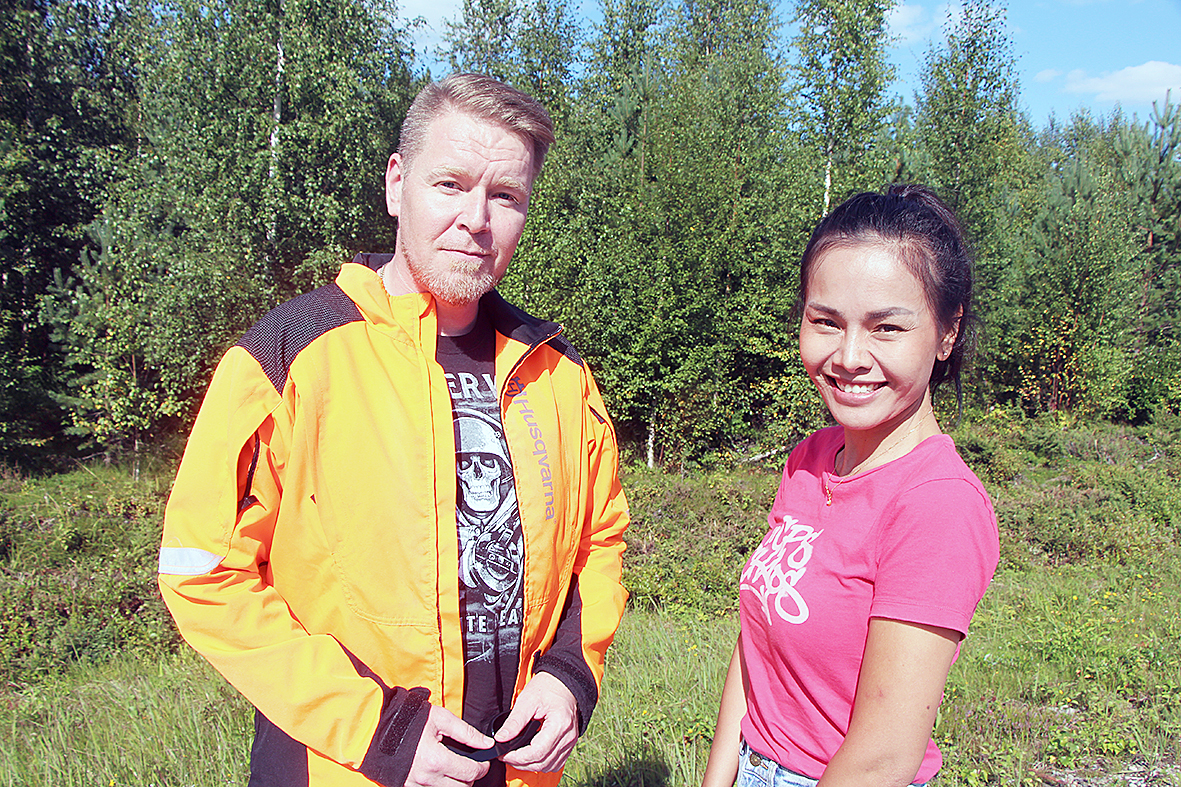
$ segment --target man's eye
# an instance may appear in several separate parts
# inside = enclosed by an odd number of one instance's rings
[[[506,192],[501,192],[494,194],[494,198],[506,202],[515,203],[519,202],[518,198],[513,194]]]

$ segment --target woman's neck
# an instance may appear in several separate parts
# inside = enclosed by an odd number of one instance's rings
[[[853,475],[885,464],[907,454],[927,438],[941,433],[928,393],[914,412],[896,423],[888,430],[855,430],[846,428],[844,432],[845,444],[836,457],[835,469],[838,476]]]

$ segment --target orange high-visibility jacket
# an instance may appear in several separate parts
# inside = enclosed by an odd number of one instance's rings
[[[252,763],[266,763],[274,783],[324,785],[403,784],[431,702],[462,715],[464,652],[460,622],[455,461],[451,400],[442,368],[435,361],[437,322],[430,295],[388,296],[375,270],[389,255],[359,255],[332,284],[283,304],[260,321],[222,359],[200,410],[167,507],[159,571],[160,588],[184,638],[258,708]],[[625,607],[620,564],[629,512],[617,477],[617,445],[593,378],[556,324],[536,321],[493,293],[482,301],[496,327],[496,376],[524,534],[524,615],[517,694],[535,671],[550,671],[572,689],[582,732],[597,699],[605,655]],[[527,774],[508,768],[509,784],[554,785],[561,774]]]

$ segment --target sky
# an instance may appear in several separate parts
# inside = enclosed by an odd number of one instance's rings
[[[1081,108],[1097,118],[1109,115],[1118,104],[1126,114],[1148,120],[1155,100],[1161,106],[1170,87],[1174,103],[1181,103],[1181,0],[1009,0],[1006,21],[1015,56],[1022,105],[1036,128],[1044,126],[1051,116],[1065,122]],[[940,42],[945,21],[957,11],[955,3],[908,1],[895,6],[889,20],[894,42],[889,55],[898,71],[894,92],[913,104],[924,57],[933,42]],[[400,7],[403,18],[422,17],[425,21],[414,37],[417,51],[429,53],[440,41],[444,19],[457,19],[463,0],[402,0]],[[594,0],[571,0],[580,9],[579,20],[588,32],[598,10]],[[779,0],[780,17],[789,20],[793,4],[789,0]],[[444,67],[427,59],[435,75],[446,73]]]

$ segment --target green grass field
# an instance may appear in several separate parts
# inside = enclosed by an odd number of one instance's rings
[[[1181,785],[1181,489],[1181,427],[1178,422],[1139,429],[1044,420],[1030,422],[993,414],[960,428],[954,436],[995,499],[1002,530],[1002,563],[952,671],[935,732],[947,760],[936,785]],[[126,469],[94,467],[38,480],[7,472],[0,486],[0,786],[244,785],[252,723],[249,706],[176,638],[154,592],[154,558],[168,476],[162,472],[133,477]],[[778,474],[777,468],[729,468],[674,475],[630,467],[624,477],[635,516],[624,575],[633,600],[610,654],[602,698],[589,731],[568,763],[566,783],[591,787],[679,787],[700,783],[724,671],[736,634],[736,576],[746,554],[760,538]]]

